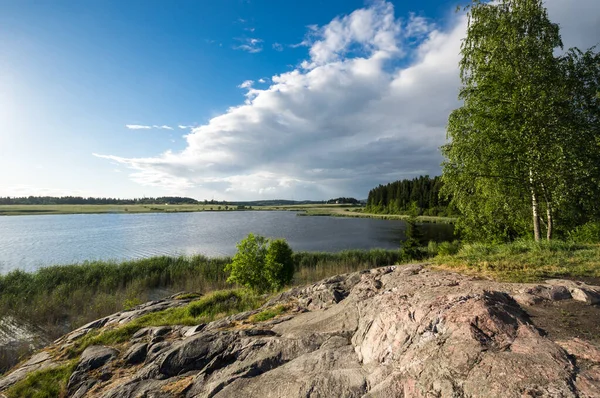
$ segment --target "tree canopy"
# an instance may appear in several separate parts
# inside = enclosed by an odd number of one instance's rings
[[[420,176],[411,180],[407,179],[397,181],[384,185],[380,185],[372,189],[368,194],[367,207],[367,211],[373,213],[396,214],[406,213],[415,211],[419,214],[434,215],[448,215],[452,213],[448,208],[448,200],[444,198],[440,198],[440,191],[443,185],[441,177],[437,176],[432,178],[428,176]]]
[[[465,237],[476,240],[506,241],[532,233],[538,241],[544,230],[549,240],[555,231],[562,232],[598,215],[599,168],[598,83],[600,72],[600,57],[592,49],[585,52],[573,49],[562,55],[556,55],[562,44],[558,26],[550,21],[541,0],[500,0],[492,3],[475,0],[468,8],[468,32],[461,47],[460,75],[462,84],[459,95],[464,104],[450,114],[447,131],[449,143],[441,148],[446,159],[443,165],[443,192],[461,214],[459,225]]]

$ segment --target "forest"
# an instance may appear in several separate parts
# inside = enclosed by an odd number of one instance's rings
[[[411,180],[407,179],[392,182],[385,185],[380,185],[369,192],[365,211],[370,213],[383,214],[404,214],[438,216],[449,216],[457,214],[449,205],[449,200],[448,200],[439,195],[443,184],[442,179],[439,175],[432,178],[428,176],[420,176]]]

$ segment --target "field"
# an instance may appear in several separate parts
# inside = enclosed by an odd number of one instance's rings
[[[302,216],[324,216],[385,219],[390,220],[398,220],[407,219],[407,215],[394,215],[363,213],[360,206],[337,204],[284,205],[276,206],[251,206],[239,207],[235,205],[217,204],[205,204],[161,205],[155,204],[153,205],[0,205],[0,216],[21,215],[82,214],[101,214],[105,213],[120,214],[153,213],[197,212],[208,211],[295,211]],[[426,222],[453,223],[455,219],[448,217],[419,216],[417,221]]]

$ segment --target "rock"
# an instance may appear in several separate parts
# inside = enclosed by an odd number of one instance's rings
[[[68,382],[67,389],[69,397],[82,397],[100,380],[88,373],[102,367],[114,359],[118,355],[118,351],[110,347],[102,346],[89,346],[84,350],[74,371],[70,377]]]
[[[133,334],[132,339],[138,339],[146,336],[151,333],[151,328],[143,328],[141,329],[140,329],[136,332]]]
[[[596,291],[584,288],[571,288],[570,291],[573,299],[584,302],[588,304],[596,304],[600,303],[600,293]]]
[[[558,341],[556,343],[563,348],[570,354],[578,358],[587,360],[591,361],[600,365],[600,347],[593,344],[589,342],[582,340],[578,338],[573,338],[575,339]]]
[[[573,297],[572,296],[569,290],[564,286],[556,285],[557,286],[552,286],[550,289],[549,296],[550,300],[556,301],[563,300],[571,299]]]
[[[113,359],[118,355],[118,351],[114,348],[103,346],[88,346],[83,352],[80,357],[80,359],[76,369],[78,371],[82,371],[87,372],[98,368],[104,365],[108,362]]]
[[[552,286],[562,286],[567,289],[568,289],[573,299],[575,300],[584,302],[588,304],[600,304],[600,287],[595,286],[591,286],[585,283],[576,281],[566,280],[561,280],[553,279],[551,280],[547,280],[546,283]]]
[[[87,347],[68,385],[69,396],[117,398],[152,397],[348,397],[493,398],[554,397],[568,398],[600,396],[600,349],[598,343],[576,338],[568,333],[568,326],[558,342],[553,341],[549,333],[537,329],[534,308],[559,309],[567,305],[586,306],[581,303],[555,302],[577,297],[579,289],[592,297],[600,288],[572,281],[554,280],[538,285],[497,283],[442,271],[434,271],[421,264],[381,268],[332,277],[309,286],[294,288],[275,296],[261,309],[240,313],[203,325],[188,327],[152,327],[139,330],[127,344],[122,361],[115,361],[118,351],[107,347]],[[177,305],[172,298],[149,303],[130,311],[109,316],[103,327],[113,325],[145,311]],[[247,319],[265,308],[285,304],[287,313],[266,322],[252,323]],[[28,366],[58,360],[48,354],[33,360]]]
[[[45,369],[49,369],[57,366],[57,363],[53,360],[51,355],[47,352],[42,351],[34,355],[27,361],[14,371],[9,373],[0,379],[0,391],[2,391],[28,376],[32,372]]]
[[[123,360],[125,364],[130,365],[134,365],[142,362],[146,359],[148,348],[148,343],[137,343],[133,344],[125,354]]]
[[[194,326],[193,326],[186,330],[183,335],[184,337],[188,337],[193,335],[203,330],[206,325],[207,324],[202,324]]]
[[[582,371],[577,377],[575,381],[575,386],[579,393],[579,397],[584,398],[595,398],[600,397],[600,366],[596,366],[589,369]]]

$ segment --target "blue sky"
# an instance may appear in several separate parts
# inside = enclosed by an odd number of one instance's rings
[[[300,198],[321,199],[337,196],[366,197],[368,190],[377,184],[421,174],[438,174],[441,159],[437,147],[444,142],[447,114],[456,107],[458,49],[464,29],[464,16],[454,13],[457,1],[278,1],[240,0],[218,1],[0,1],[0,195],[81,195],[127,197],[175,195],[222,199]],[[561,24],[566,46],[589,47],[600,37],[600,12],[594,0],[548,0],[550,17]]]

